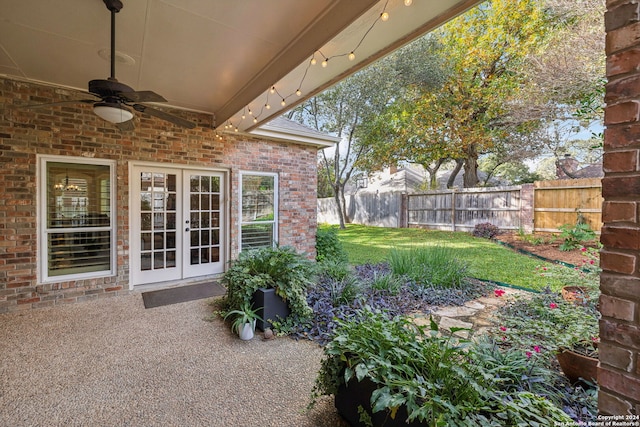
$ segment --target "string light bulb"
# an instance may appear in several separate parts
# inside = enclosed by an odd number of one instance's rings
[[[355,55],[353,51],[348,55],[348,59],[351,61],[355,60]]]
[[[310,62],[311,65],[316,65],[317,61],[315,58],[316,57],[312,57],[311,61]]]
[[[302,93],[300,89],[297,89],[295,93],[296,93],[297,96],[301,96]]]
[[[271,107],[270,104],[267,103],[266,105],[265,103],[265,107],[268,111]]]
[[[384,12],[380,15],[380,19],[385,22],[388,21],[389,17],[389,13],[385,11],[386,12]]]
[[[253,115],[253,111],[252,113],[251,109],[248,109],[248,113],[251,117]]]
[[[275,86],[272,86],[270,90],[270,92],[271,94],[275,93]]]
[[[257,123],[258,121],[256,117],[253,118],[253,123]]]
[[[407,6],[411,6],[413,1],[414,0],[404,0],[404,5]]]
[[[283,98],[281,102],[281,106],[283,107],[286,106],[286,102],[284,98]]]
[[[328,58],[327,58],[323,60],[321,64],[323,68],[326,68],[328,65]]]

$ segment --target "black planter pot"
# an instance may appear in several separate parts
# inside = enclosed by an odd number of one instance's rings
[[[268,328],[272,328],[272,324],[268,319],[275,320],[279,317],[283,319],[287,317],[290,313],[290,310],[286,302],[283,301],[281,297],[275,294],[275,288],[260,288],[252,295],[252,302],[254,309],[258,309],[257,314],[265,321],[257,320],[256,325],[257,328],[263,331]]]
[[[354,377],[346,384],[341,385],[337,393],[334,398],[334,404],[339,414],[353,427],[365,427],[366,425],[360,421],[359,407],[362,407],[371,418],[372,423],[374,427],[418,427],[422,425],[418,421],[414,421],[408,424],[406,422],[408,415],[406,407],[402,406],[396,411],[395,418],[391,418],[389,411],[380,411],[373,414],[370,401],[372,393],[377,389],[377,385],[367,378],[359,382]]]

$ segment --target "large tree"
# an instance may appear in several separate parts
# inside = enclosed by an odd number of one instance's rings
[[[394,96],[395,88],[394,70],[385,62],[378,62],[346,79],[319,95],[310,99],[289,113],[290,118],[319,130],[330,133],[341,138],[341,142],[332,150],[323,150],[320,154],[320,164],[331,187],[338,209],[341,229],[350,220],[347,213],[344,191],[346,185],[361,164],[368,147],[359,143],[363,130],[363,123],[369,123],[387,107]]]
[[[511,136],[519,134],[528,119],[518,120],[510,115],[510,105],[517,102],[519,93],[526,82],[526,74],[521,71],[527,57],[536,52],[541,45],[549,25],[549,18],[537,0],[493,0],[477,7],[455,19],[427,37],[430,42],[421,42],[422,58],[428,52],[428,70],[437,70],[437,78],[426,84],[406,82],[411,87],[377,123],[367,142],[373,146],[371,164],[391,162],[393,158],[415,161],[435,169],[445,159],[459,160],[464,166],[464,187],[473,187],[479,183],[477,171],[479,156],[492,150],[498,144],[509,143]],[[416,55],[416,48],[409,48],[408,55]],[[419,77],[426,73],[414,72]],[[522,139],[514,138],[514,144]],[[384,156],[376,159],[376,155]]]

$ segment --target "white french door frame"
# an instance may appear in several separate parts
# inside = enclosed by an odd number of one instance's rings
[[[134,286],[149,285],[163,286],[200,278],[214,277],[224,272],[230,251],[229,202],[229,171],[224,169],[146,162],[129,162],[129,168],[129,276],[129,288],[134,290]],[[160,175],[175,176],[175,183],[171,189],[166,191],[169,199],[175,202],[175,226],[168,227],[175,228],[175,250],[167,250],[163,252],[171,252],[171,266],[166,255],[167,268],[151,269],[142,260],[143,250],[149,262],[155,263],[156,252],[148,256],[148,238],[146,244],[143,235],[156,235],[155,214],[150,214],[154,219],[151,231],[148,225],[142,226],[142,207],[141,172],[150,172]],[[198,256],[214,257],[206,249],[202,250],[202,254],[198,254],[197,243],[195,248],[191,246],[195,239],[205,238],[213,234],[199,228],[203,226],[192,222],[195,214],[199,220],[201,215],[206,215],[206,220],[213,222],[213,213],[209,215],[199,207],[192,211],[191,207],[196,199],[211,201],[211,209],[215,209],[212,200],[214,196],[220,201],[216,217],[218,228],[216,237],[219,242],[219,251],[215,260],[202,265],[198,264]],[[198,193],[191,194],[190,187],[194,188],[190,180],[195,177],[211,177],[212,182],[219,182],[219,188],[214,195]],[[165,247],[170,249],[169,243],[165,242]],[[158,235],[162,235],[163,230],[159,230]],[[171,229],[166,234],[173,234]],[[152,200],[154,207],[156,202]]]

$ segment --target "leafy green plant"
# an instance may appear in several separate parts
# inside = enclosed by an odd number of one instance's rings
[[[316,233],[316,260],[321,263],[327,261],[342,263],[348,263],[348,257],[338,237],[336,229],[333,227],[319,227]]]
[[[550,358],[562,347],[573,348],[587,342],[594,343],[598,341],[599,327],[599,314],[596,307],[596,301],[591,301],[586,305],[578,305],[566,302],[556,293],[548,292],[517,299],[497,310],[497,315],[500,327],[492,332],[502,346],[526,349],[532,354],[543,354]]]
[[[352,274],[352,270],[350,265],[346,262],[333,260],[326,260],[318,264],[318,270],[319,274],[324,275],[336,280],[343,280]]]
[[[406,408],[409,422],[415,420],[427,426],[510,425],[546,425],[572,421],[566,414],[545,397],[517,387],[501,387],[504,383],[491,375],[490,367],[479,367],[480,356],[474,358],[473,343],[440,333],[435,322],[431,321],[429,330],[404,317],[389,319],[382,313],[364,309],[360,314],[340,323],[331,342],[324,349],[325,354],[312,394],[312,405],[319,396],[337,393],[341,385],[353,381],[371,380],[377,387],[370,399],[372,413],[386,410],[392,419],[401,405]],[[452,328],[452,334],[460,329]]]
[[[578,223],[575,225],[565,224],[559,227],[561,231],[559,237],[563,239],[562,243],[558,248],[563,251],[568,251],[579,248],[586,243],[595,239],[596,235],[587,223]]]
[[[350,305],[361,293],[361,285],[359,281],[356,277],[350,275],[340,280],[331,280],[330,283],[331,298],[333,306],[337,307],[341,305]]]
[[[397,295],[400,291],[403,285],[403,280],[399,277],[395,275],[391,274],[382,274],[378,275],[375,275],[369,284],[370,288],[376,290],[385,292],[392,295]]]
[[[257,313],[259,309],[254,309],[248,302],[242,305],[241,309],[232,310],[225,313],[224,317],[225,321],[228,317],[233,317],[231,328],[233,332],[239,333],[245,324],[248,323],[254,324],[256,320],[263,320]]]
[[[458,259],[454,251],[450,248],[442,246],[423,246],[407,249],[392,249],[389,256],[389,262],[393,274],[407,277],[416,283],[426,285],[445,288],[460,287],[467,274],[467,264]]]
[[[286,301],[291,311],[291,317],[300,321],[311,316],[312,312],[306,301],[307,289],[313,282],[315,275],[315,266],[312,262],[296,252],[292,247],[284,246],[280,247],[255,249],[241,252],[237,260],[233,262],[224,277],[227,282],[227,291],[223,305],[227,311],[238,310],[250,303],[254,292],[260,288],[274,288],[276,294]]]

